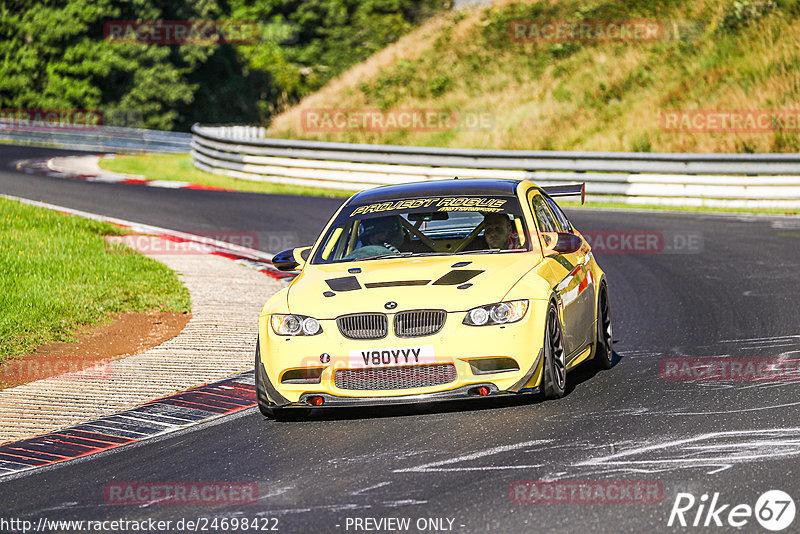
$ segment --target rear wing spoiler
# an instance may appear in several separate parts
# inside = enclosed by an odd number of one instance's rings
[[[543,191],[552,197],[565,196],[572,196],[581,195],[581,204],[584,204],[585,200],[585,182],[580,184],[566,185],[561,185],[542,187]]]

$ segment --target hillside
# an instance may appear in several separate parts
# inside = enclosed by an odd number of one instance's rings
[[[269,136],[337,141],[482,148],[690,152],[800,152],[800,31],[800,3],[795,1],[709,0],[643,0],[626,2],[555,0],[536,2],[498,2],[492,7],[442,14],[341,75],[271,121]],[[552,21],[587,22],[609,29],[609,23],[648,21],[658,26],[654,37],[638,39],[635,32],[615,41],[594,33],[590,38],[545,39],[536,31]],[[390,121],[400,110],[430,110],[453,114],[433,128],[399,129]],[[380,115],[384,129],[309,121],[333,110],[346,110],[347,117]],[[471,116],[481,119],[477,126],[464,125]]]

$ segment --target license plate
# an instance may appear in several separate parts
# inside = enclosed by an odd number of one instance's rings
[[[349,363],[351,368],[378,367],[384,367],[408,365],[429,364],[435,362],[435,358],[434,345],[425,345],[421,346],[379,348],[369,349],[354,349],[349,351]]]

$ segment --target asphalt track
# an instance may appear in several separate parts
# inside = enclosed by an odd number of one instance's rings
[[[694,249],[655,253],[595,254],[609,282],[617,362],[611,370],[598,373],[582,368],[569,375],[568,392],[562,400],[541,402],[526,399],[322,413],[306,422],[280,423],[265,419],[254,409],[164,438],[35,471],[14,479],[0,480],[0,518],[100,520],[172,520],[204,518],[276,518],[279,532],[361,532],[354,519],[411,518],[408,532],[533,532],[537,531],[664,532],[678,493],[718,495],[718,505],[730,504],[719,517],[724,527],[704,526],[706,514],[685,531],[731,531],[727,513],[738,503],[754,507],[761,493],[775,489],[787,492],[800,506],[800,384],[797,380],[667,381],[659,371],[666,358],[790,358],[800,356],[800,283],[800,218],[738,217],[571,209],[567,212],[580,230],[657,231],[678,247],[691,235]],[[268,235],[287,233],[303,243],[310,242],[341,200],[206,191],[153,189],[141,186],[85,183],[18,173],[11,166],[12,160],[55,154],[56,149],[0,147],[0,192],[150,224],[192,232],[255,232],[268,237],[258,245],[273,252]],[[257,503],[222,506],[106,505],[102,488],[109,482],[232,481],[258,483]],[[508,493],[513,481],[650,481],[663,487],[663,499],[656,503],[514,503]],[[740,531],[767,532],[751,515]],[[435,518],[443,518],[444,529],[427,529]],[[698,510],[697,504],[684,514],[690,525]],[[799,531],[800,517],[785,531]]]

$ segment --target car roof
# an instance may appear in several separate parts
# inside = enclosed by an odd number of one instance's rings
[[[370,203],[397,199],[461,195],[514,195],[520,180],[506,179],[452,179],[383,186],[360,192],[352,198],[351,203]]]

